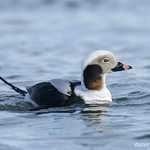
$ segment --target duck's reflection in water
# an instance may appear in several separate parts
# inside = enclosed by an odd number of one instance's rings
[[[109,107],[107,107],[111,105],[109,104],[105,104],[101,105],[86,105],[81,112],[81,119],[85,121],[85,122],[88,127],[92,127],[92,128],[96,129],[96,132],[103,132],[103,128],[101,126],[102,120],[106,114]]]

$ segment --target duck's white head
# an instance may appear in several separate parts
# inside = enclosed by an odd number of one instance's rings
[[[94,90],[95,87],[95,91],[96,90],[98,89],[98,83],[99,84],[101,84],[101,86],[99,86],[99,88],[102,88],[102,85],[106,84],[105,83],[105,74],[113,72],[121,71],[131,69],[132,67],[128,65],[117,61],[117,59],[113,53],[109,51],[105,50],[99,50],[90,54],[85,61],[83,65],[83,75],[82,73],[83,79],[83,83],[86,88],[92,90],[90,89]],[[93,89],[91,88],[88,87],[91,87],[87,85],[91,85],[95,86]]]
[[[112,52],[104,50],[100,50],[96,51],[90,54],[85,61],[83,65],[83,69],[84,69],[89,65],[96,65],[100,66],[103,72],[102,72],[103,74],[111,72],[114,67],[115,69],[116,64],[117,66],[117,62],[116,58]]]

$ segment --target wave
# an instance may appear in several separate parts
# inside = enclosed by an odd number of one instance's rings
[[[140,7],[141,5],[147,7],[150,2],[148,1],[143,1],[145,2],[138,0],[133,1],[127,0],[121,0],[123,1],[118,0],[114,1],[110,0],[104,1],[106,0],[7,0],[3,1],[0,1],[0,8],[26,8],[30,9],[37,8],[37,9],[43,7],[43,6],[45,7],[58,6],[63,8],[76,9],[82,8],[84,7],[93,8],[107,7],[114,9],[115,8],[121,9],[122,8],[128,9],[132,8],[131,9],[135,8],[135,2],[137,7]]]

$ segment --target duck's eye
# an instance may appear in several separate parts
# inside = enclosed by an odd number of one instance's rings
[[[109,60],[108,58],[104,58],[103,60],[106,64],[107,62],[108,64]]]

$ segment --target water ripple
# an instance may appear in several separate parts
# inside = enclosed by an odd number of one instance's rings
[[[139,136],[135,137],[135,139],[140,140],[149,140],[150,138],[150,134],[146,134]]]

